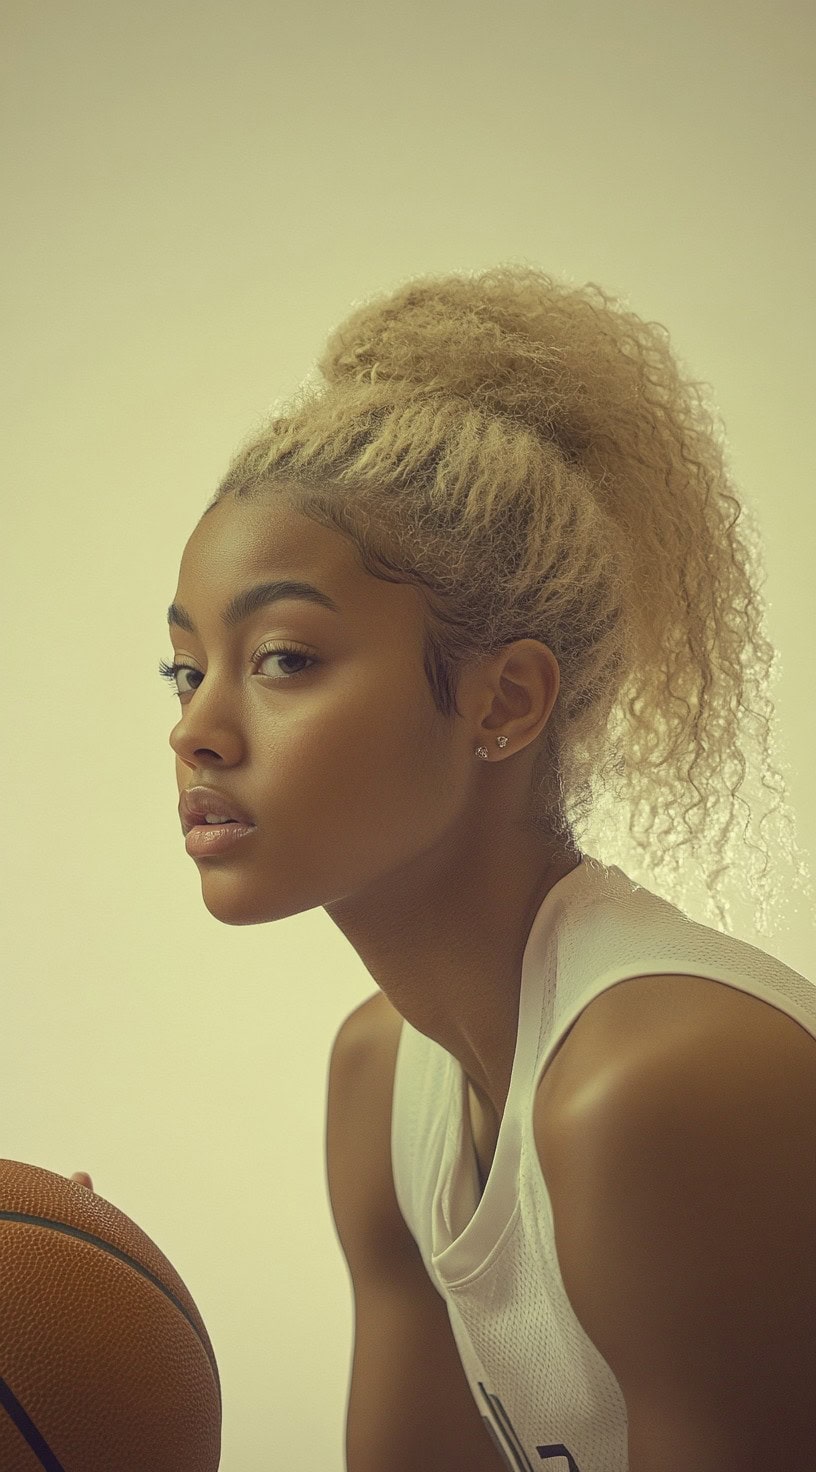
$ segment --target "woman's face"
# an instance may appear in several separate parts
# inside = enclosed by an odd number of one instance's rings
[[[174,605],[188,614],[196,632],[171,624],[175,662],[191,666],[178,672],[179,718],[170,735],[179,793],[200,783],[220,790],[253,817],[255,829],[220,854],[197,858],[205,903],[218,920],[237,925],[262,923],[360,894],[432,845],[453,819],[463,795],[453,776],[450,728],[434,707],[422,665],[423,603],[416,587],[377,580],[366,572],[351,541],[297,513],[280,493],[260,501],[236,502],[229,496],[201,519],[183,553]],[[221,614],[239,592],[276,579],[311,583],[333,600],[339,611],[291,597],[263,606],[229,629]],[[266,644],[298,647],[292,654],[257,653]]]

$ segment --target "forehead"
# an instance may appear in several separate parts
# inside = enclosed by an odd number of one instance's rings
[[[223,607],[232,595],[254,582],[270,578],[293,579],[312,583],[335,599],[345,620],[363,620],[372,615],[400,614],[413,622],[422,617],[423,599],[419,589],[411,584],[393,584],[372,576],[366,569],[352,540],[333,529],[319,524],[296,510],[284,494],[272,494],[259,500],[237,501],[229,495],[201,518],[185,546],[181,562],[176,600],[189,606],[206,601]]]
[[[238,579],[274,571],[288,575],[289,569],[298,573],[350,573],[353,547],[346,539],[297,512],[284,496],[271,495],[265,500],[237,501],[230,495],[203,515],[187,542],[182,558],[182,575]]]

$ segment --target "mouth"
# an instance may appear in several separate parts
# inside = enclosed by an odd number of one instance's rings
[[[226,819],[216,823],[207,822],[204,818],[197,818],[189,822],[182,824],[184,837],[195,828],[204,828],[214,832],[218,829],[226,828],[229,826],[240,826],[246,828],[253,828],[257,825],[242,820],[230,819]]]
[[[249,838],[256,829],[256,825],[242,820],[226,820],[219,823],[210,823],[200,821],[190,826],[185,835],[184,842],[187,853],[193,858],[208,859],[232,850]]]

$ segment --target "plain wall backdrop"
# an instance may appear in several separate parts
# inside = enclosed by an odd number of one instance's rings
[[[179,705],[157,673],[182,549],[238,442],[310,373],[330,329],[362,298],[413,276],[524,259],[577,285],[593,279],[669,329],[676,353],[716,391],[741,492],[755,506],[764,537],[769,635],[784,661],[774,696],[802,850],[814,853],[814,469],[814,8],[802,1],[634,4],[362,0],[354,6],[171,0],[2,0],[4,416],[2,532],[2,941],[3,1065],[0,1080],[0,1155],[61,1172],[90,1171],[97,1191],[137,1221],[178,1268],[206,1321],[220,1366],[224,1400],[222,1472],[341,1472],[353,1326],[352,1290],[331,1217],[323,1156],[329,1048],[344,1016],[375,989],[370,975],[321,909],[265,927],[228,928],[209,916],[179,827],[171,732]],[[733,895],[736,932],[813,977],[813,916],[798,908],[772,941],[753,933],[751,895]],[[634,874],[628,854],[608,851],[601,831],[583,842],[589,852]]]

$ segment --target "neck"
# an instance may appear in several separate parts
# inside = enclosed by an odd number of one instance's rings
[[[416,1029],[431,1038],[458,1060],[488,1118],[501,1119],[509,1087],[516,1045],[523,956],[534,918],[549,891],[581,862],[575,852],[542,847],[541,839],[510,829],[454,852],[446,842],[381,879],[368,892],[326,906],[326,911],[347,937],[374,980],[398,1012]]]

